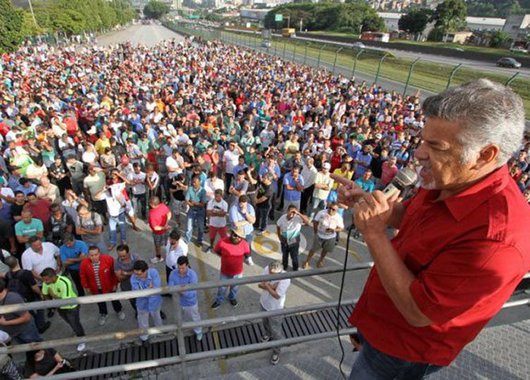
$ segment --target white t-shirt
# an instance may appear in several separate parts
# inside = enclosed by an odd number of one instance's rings
[[[22,268],[28,270],[32,271],[40,275],[43,270],[49,267],[57,270],[57,263],[55,258],[60,256],[59,248],[52,243],[48,242],[42,242],[42,253],[38,253],[34,251],[31,247],[25,250],[22,255]]]
[[[301,229],[303,224],[303,220],[300,216],[296,215],[292,218],[290,220],[287,218],[287,214],[283,214],[278,220],[276,224],[279,229],[282,236],[286,239],[288,243],[296,239],[300,236]]]
[[[213,178],[209,178],[206,180],[204,188],[205,188],[206,192],[207,199],[209,200],[213,199],[215,194],[215,190],[224,190],[224,181],[221,179],[217,177]]]
[[[182,173],[182,168],[179,162],[171,155],[166,158],[166,166],[168,170],[168,176],[169,178],[173,178]]]
[[[319,222],[318,226],[317,235],[322,239],[332,239],[336,237],[336,232],[327,232],[327,229],[331,229],[335,230],[337,227],[344,228],[344,224],[342,216],[338,212],[332,216],[328,213],[328,210],[320,210],[315,217],[314,221]]]
[[[279,299],[275,299],[267,290],[263,290],[260,299],[260,303],[265,310],[269,311],[283,309],[285,303],[287,290],[290,284],[291,279],[283,279],[276,281],[271,281],[272,285],[277,284],[276,291],[280,297]],[[263,271],[261,275],[270,275],[269,270],[267,266]]]
[[[240,155],[238,150],[234,149],[233,151],[227,150],[224,152],[223,157],[223,161],[226,165],[226,173],[233,174],[237,174],[233,172],[234,168],[238,163],[238,160]]]
[[[168,268],[173,269],[177,269],[177,261],[180,256],[187,256],[188,252],[188,246],[184,239],[180,238],[177,243],[175,247],[171,247],[171,243],[168,241],[166,248],[166,264]]]
[[[1,194],[6,197],[10,197],[14,198],[14,193],[12,189],[8,187],[1,187],[0,190],[0,194]]]
[[[228,203],[224,200],[217,202],[214,198],[207,203],[207,210],[217,211],[221,211],[228,212]],[[209,225],[216,228],[221,228],[226,226],[227,222],[226,215],[223,217],[217,216],[213,216],[209,217]]]

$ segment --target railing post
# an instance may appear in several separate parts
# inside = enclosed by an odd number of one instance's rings
[[[332,75],[335,75],[335,71],[338,54],[343,50],[343,47],[340,47],[336,52],[333,65]]]
[[[376,85],[379,77],[381,67],[384,60],[388,54],[386,52],[382,57],[379,62],[377,71],[376,76],[374,82]]]
[[[286,40],[284,40],[283,51],[283,58],[285,61],[286,53]]]
[[[360,49],[358,53],[355,55],[354,62],[352,70],[352,75],[351,73],[352,79],[355,75],[356,67],[358,58],[363,52],[365,50],[361,49]]]
[[[172,294],[172,299],[175,312],[176,323],[177,327],[177,341],[179,356],[181,360],[181,365],[182,379],[187,380],[188,378],[186,359],[186,350],[184,338],[184,334],[182,330],[182,326],[183,320],[182,315],[182,311],[180,303],[180,295],[179,291]]]
[[[326,45],[327,44],[322,44],[321,49],[320,47],[319,52],[317,64],[317,69],[319,68],[320,64],[322,50]]]
[[[506,86],[510,86],[511,84],[520,73],[521,72],[516,72],[505,84]]]
[[[413,61],[409,68],[409,70],[403,93],[403,97],[405,97],[408,87],[412,73],[413,69],[416,64],[421,58],[418,58],[414,61]]]
[[[278,43],[274,44],[274,55],[277,56],[277,44]]]
[[[295,42],[293,52],[293,62],[296,62],[296,53],[297,45]]]
[[[305,46],[304,57],[303,63],[304,65],[306,64],[308,49],[309,44],[310,46],[310,42],[308,42],[308,44],[307,42]]]
[[[450,87],[451,83],[452,80],[456,72],[462,65],[463,64],[459,64],[454,67],[449,76],[446,88],[447,90]]]

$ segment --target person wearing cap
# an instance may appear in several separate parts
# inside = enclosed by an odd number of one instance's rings
[[[188,256],[180,256],[177,260],[175,269],[171,271],[168,281],[168,286],[173,286],[194,284],[198,284],[198,277],[195,271],[190,268]],[[198,304],[197,290],[191,290],[180,293],[180,305],[182,309],[182,316],[184,322],[192,321],[197,322],[201,320]],[[201,342],[203,335],[202,328],[197,326],[194,330],[197,340]]]
[[[243,263],[246,258],[250,258],[250,246],[245,240],[246,235],[243,227],[233,227],[229,236],[222,238],[216,245],[213,252],[221,256],[220,279],[222,280],[240,278],[243,276]],[[224,300],[226,295],[226,287],[220,286],[218,290],[215,300],[211,307],[214,310],[220,307]],[[229,293],[228,297],[229,301],[234,308],[238,305],[237,296],[239,286],[232,284],[229,288]]]
[[[85,295],[84,290],[81,283],[79,271],[81,262],[88,253],[88,246],[84,241],[75,239],[75,236],[71,233],[65,233],[63,237],[63,243],[59,248],[61,260],[65,269],[65,273],[68,273],[72,279],[77,289],[77,293],[80,297]]]
[[[275,280],[264,281],[258,284],[258,287],[263,290],[260,296],[260,304],[263,311],[269,311],[280,310],[284,308],[286,299],[286,294],[291,282],[290,278]],[[266,342],[272,340],[280,340],[284,339],[282,326],[283,316],[280,315],[276,316],[268,316],[263,318],[264,335],[261,338],[262,342]],[[274,261],[263,270],[262,275],[270,275],[283,273],[282,264],[278,261]],[[279,358],[281,347],[275,347],[270,360],[271,364],[275,365],[279,362]]]
[[[315,187],[313,193],[313,199],[310,212],[310,219],[313,219],[317,212],[325,208],[327,199],[334,184],[334,180],[330,177],[330,173],[329,173],[331,166],[329,162],[324,162],[322,165],[322,169],[318,172],[315,178]]]

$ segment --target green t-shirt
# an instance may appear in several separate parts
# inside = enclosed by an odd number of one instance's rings
[[[42,283],[42,295],[49,295],[49,290],[53,291],[53,299],[66,299],[78,297],[70,279],[64,276],[58,275],[56,282],[52,284]],[[71,305],[61,306],[60,309],[73,309],[77,307],[76,303],[75,305]]]
[[[44,230],[42,221],[40,219],[32,218],[31,222],[28,224],[21,220],[15,224],[15,234],[18,236],[36,236],[38,232],[42,232]]]

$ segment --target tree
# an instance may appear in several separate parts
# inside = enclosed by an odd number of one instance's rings
[[[159,19],[170,11],[170,7],[166,4],[159,1],[153,0],[152,0],[144,7],[143,11],[144,15],[148,18],[157,19]]]
[[[10,0],[0,0],[0,52],[9,51],[15,51],[20,43],[22,42],[24,37],[22,33],[23,19],[23,11],[20,9],[15,9],[11,4]]]
[[[510,39],[510,35],[507,33],[503,31],[492,31],[491,33],[491,37],[489,45],[490,47],[495,48],[502,47],[502,45]]]
[[[432,10],[425,8],[411,8],[406,14],[402,15],[398,22],[399,29],[411,34],[417,35],[423,33],[433,14]]]
[[[460,31],[464,29],[466,26],[467,6],[464,0],[446,0],[437,6],[431,20],[435,22],[435,28],[439,30],[443,33]]]

